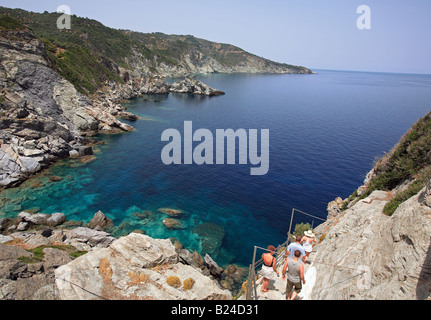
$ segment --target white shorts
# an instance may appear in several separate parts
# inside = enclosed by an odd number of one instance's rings
[[[271,267],[263,266],[262,268],[262,272],[261,272],[263,277],[269,279],[273,279],[273,278],[275,274],[274,269],[273,271],[273,267]]]
[[[304,251],[307,253],[311,253],[313,250],[313,246],[311,245],[303,245]]]

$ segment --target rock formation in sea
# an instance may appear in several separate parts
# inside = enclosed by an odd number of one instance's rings
[[[225,93],[221,91],[212,88],[198,80],[190,79],[191,78],[186,78],[185,80],[177,82],[171,85],[170,90],[171,92],[182,93],[190,93],[199,95],[212,96],[217,96],[224,95]]]

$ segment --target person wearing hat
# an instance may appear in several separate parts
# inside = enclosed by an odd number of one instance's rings
[[[310,255],[313,250],[313,243],[317,243],[317,241],[316,237],[311,230],[304,232],[305,236],[303,237],[301,241],[305,252],[304,263],[306,263],[307,262]]]

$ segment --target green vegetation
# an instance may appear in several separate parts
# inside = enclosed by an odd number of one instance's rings
[[[93,93],[102,86],[103,82],[107,80],[114,80],[120,83],[124,81],[113,71],[99,61],[98,57],[93,54],[89,49],[75,44],[68,43],[59,45],[56,40],[43,39],[43,42],[47,51],[47,55],[53,69],[59,74],[71,82],[79,92],[84,94],[89,93]]]
[[[42,262],[43,258],[44,258],[44,254],[43,250],[47,248],[59,249],[68,253],[73,257],[76,258],[83,255],[87,253],[86,251],[76,251],[76,248],[72,246],[68,245],[54,245],[52,246],[41,246],[31,250],[27,250],[33,255],[31,257],[27,257],[25,256],[18,258],[21,261],[27,264],[39,263]]]
[[[231,45],[211,42],[188,35],[168,35],[161,33],[154,33],[148,34],[110,28],[92,19],[78,17],[73,14],[71,18],[72,26],[71,30],[58,30],[57,25],[58,13],[40,13],[28,12],[23,10],[0,7],[0,29],[4,24],[8,28],[23,28],[27,27],[33,30],[36,36],[43,41],[46,47],[48,57],[53,69],[73,84],[79,92],[86,94],[92,94],[107,80],[123,81],[118,75],[118,66],[131,70],[138,64],[144,65],[151,73],[157,73],[157,69],[162,63],[175,67],[182,64],[185,55],[190,55],[192,59],[200,59],[200,53],[217,61],[225,67],[231,67],[246,63],[250,57],[259,58],[237,47]],[[287,67],[293,70],[302,71],[306,68],[277,63],[263,59],[264,65],[269,66]]]
[[[305,224],[303,223],[299,224],[297,224],[295,225],[295,229],[293,233],[293,236],[297,236],[299,235],[304,236],[304,232],[311,230],[312,230],[312,226],[308,223]]]
[[[4,15],[0,15],[0,30],[21,30],[25,29],[25,27],[20,20]]]
[[[398,206],[403,202],[419,192],[431,178],[431,112],[421,119],[411,128],[390,153],[380,160],[375,167],[375,175],[370,182],[367,191],[362,195],[361,199],[368,197],[373,191],[378,190],[390,191],[405,181],[411,180],[415,180],[406,191],[398,193],[396,197],[386,205],[384,212],[389,215],[393,214]]]
[[[79,257],[84,255],[88,253],[88,251],[81,251],[77,250],[79,251],[74,251],[70,253],[70,256],[73,258],[79,258]]]
[[[415,195],[421,190],[425,187],[426,183],[431,179],[431,167],[428,167],[422,171],[418,176],[418,177],[407,189],[403,191],[398,193],[384,208],[384,213],[390,217],[396,210],[398,206]]]
[[[24,25],[32,29],[37,37],[44,43],[51,66],[54,70],[73,84],[78,91],[84,94],[93,94],[106,80],[114,80],[118,82],[124,82],[117,73],[116,65],[131,68],[126,62],[132,51],[132,41],[124,32],[106,27],[94,20],[72,16],[72,30],[59,30],[56,23],[59,16],[57,13],[36,13],[15,9],[11,9],[0,7],[0,13],[4,18],[0,20],[11,20],[25,29]]]

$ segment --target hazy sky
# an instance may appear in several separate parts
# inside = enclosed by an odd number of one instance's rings
[[[305,66],[313,69],[329,69],[412,73],[431,73],[431,18],[431,0],[425,0],[243,0],[167,0],[163,1],[131,0],[114,1],[80,0],[39,1],[29,0],[0,0],[0,5],[12,8],[20,8],[34,12],[55,11],[59,5],[67,4],[75,15],[95,19],[110,27],[145,32],[163,32],[169,34],[187,34],[213,41],[233,44],[253,53],[276,61]],[[368,5],[371,10],[371,30],[359,30],[355,24],[360,15],[356,12],[359,5]]]

